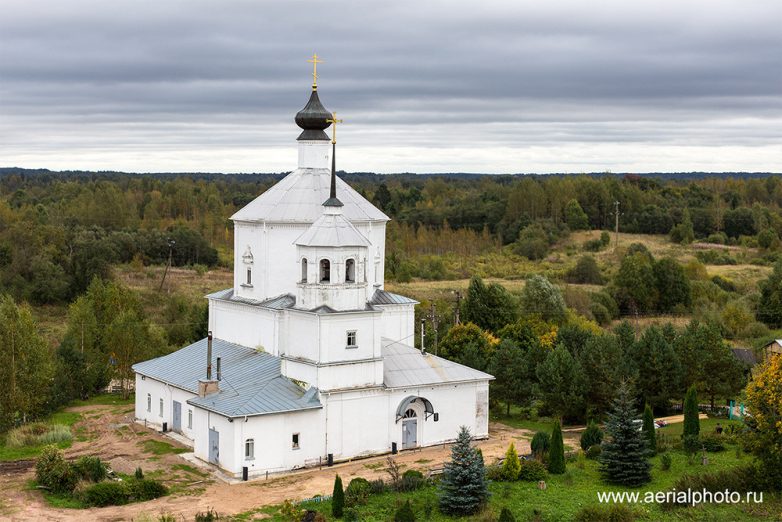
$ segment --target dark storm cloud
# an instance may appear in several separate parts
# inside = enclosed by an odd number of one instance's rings
[[[376,148],[376,153],[363,169],[394,170],[393,160],[382,156],[382,147],[430,151],[439,170],[462,170],[463,158],[442,151],[469,145],[477,150],[598,144],[610,152],[610,145],[631,144],[641,157],[654,147],[681,146],[703,147],[742,146],[747,152],[731,154],[731,162],[752,161],[752,149],[765,148],[763,158],[780,152],[778,138],[782,130],[782,4],[776,1],[612,2],[555,2],[551,5],[515,2],[279,2],[5,1],[0,8],[0,163],[34,165],[36,154],[61,167],[51,158],[68,158],[70,168],[107,168],[112,160],[145,171],[169,164],[160,151],[179,155],[185,170],[190,151],[259,149],[254,167],[234,162],[243,170],[276,170],[276,164],[264,169],[263,148],[288,146],[296,132],[291,117],[307,101],[310,67],[305,58],[315,50],[327,61],[319,67],[322,100],[350,120],[343,137],[358,147]],[[528,161],[546,171],[544,155]],[[602,164],[623,166],[619,158],[605,157]],[[217,159],[208,168],[225,171]],[[657,168],[677,170],[673,164]]]

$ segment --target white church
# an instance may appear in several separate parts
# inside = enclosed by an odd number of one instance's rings
[[[174,431],[192,443],[195,456],[236,477],[249,477],[453,441],[462,425],[478,438],[488,437],[489,385],[492,376],[413,348],[415,300],[384,290],[385,230],[390,219],[335,174],[335,130],[331,141],[324,131],[339,121],[321,105],[314,81],[309,101],[294,119],[302,131],[298,138],[298,168],[231,217],[234,224],[234,287],[208,295],[210,336],[168,355],[135,364],[135,416],[138,422],[163,431]]]

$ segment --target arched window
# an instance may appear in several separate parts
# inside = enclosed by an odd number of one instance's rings
[[[345,282],[351,282],[349,283],[355,282],[355,259],[349,259],[346,261]]]
[[[148,393],[147,396],[147,412],[150,412],[151,414],[151,407],[152,401],[151,394]]]
[[[412,409],[407,409],[404,415],[403,416],[404,419],[411,418],[416,418],[417,416],[416,412]]]
[[[320,260],[320,282],[330,282],[330,261],[326,259]]]
[[[301,282],[306,283],[308,278],[307,272],[308,270],[308,262],[306,258],[303,258],[301,262]]]
[[[254,439],[246,439],[245,444],[245,459],[250,460],[254,459]]]

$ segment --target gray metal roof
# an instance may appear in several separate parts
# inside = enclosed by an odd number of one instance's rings
[[[381,305],[404,304],[418,304],[418,301],[405,296],[378,289],[374,293],[369,302],[372,305]]]
[[[298,223],[314,223],[323,213],[322,203],[329,198],[330,190],[331,173],[329,169],[307,169],[295,170],[233,215],[231,219],[237,221],[258,221]],[[363,221],[389,221],[388,217],[341,179],[336,178],[337,195],[344,205],[343,214],[350,222]]]
[[[315,247],[348,247],[357,246],[366,247],[370,245],[370,241],[359,231],[342,214],[324,213],[295,241],[295,245]]]
[[[735,357],[744,363],[750,366],[754,366],[759,362],[753,350],[748,348],[737,348],[733,347],[732,351]]]
[[[316,388],[305,390],[281,374],[279,357],[219,339],[213,339],[213,372],[217,356],[221,358],[221,372],[220,391],[202,398],[198,397],[190,399],[188,403],[208,409],[227,417],[239,417],[309,409],[321,407]],[[139,363],[132,367],[135,372],[196,394],[198,393],[198,381],[205,378],[206,370],[207,339],[203,339],[165,356]]]
[[[234,295],[234,288],[226,289],[206,295],[207,298],[246,304],[279,310],[293,307],[296,302],[295,296],[291,294],[284,294],[264,300],[258,300]]]
[[[386,387],[393,388],[416,386],[434,384],[443,384],[451,382],[478,381],[490,380],[495,378],[488,374],[428,353],[423,354],[417,349],[383,337],[382,342],[382,351],[384,363],[384,383]]]

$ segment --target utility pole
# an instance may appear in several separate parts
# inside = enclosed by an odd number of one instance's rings
[[[425,353],[425,320],[423,317],[421,320],[420,326],[421,346],[421,350],[422,354]]]
[[[168,240],[169,252],[168,261],[164,271],[164,273],[160,284],[159,291],[162,291],[166,276],[169,269],[172,264],[172,254],[173,248],[175,244],[175,240],[170,239]]]
[[[432,321],[434,338],[433,347],[434,345],[434,352],[436,356],[438,353],[438,319],[436,313],[435,307],[433,301],[430,305],[430,320]]]
[[[455,312],[454,325],[459,325],[460,323],[460,302],[462,298],[461,293],[458,291],[455,292],[456,296],[456,303]]]
[[[620,204],[619,200],[614,202],[615,210],[615,240],[614,251],[616,252],[618,246],[619,238],[619,223],[620,209],[619,211]]]

